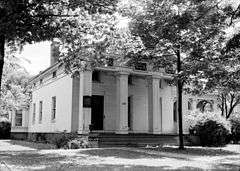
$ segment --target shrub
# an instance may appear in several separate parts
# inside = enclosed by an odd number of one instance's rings
[[[238,143],[240,140],[240,113],[234,113],[230,118],[231,126],[232,124],[231,129],[231,139],[233,142],[234,143]]]
[[[11,126],[11,124],[9,120],[5,118],[0,118],[0,137],[1,139],[5,139],[10,138]]]
[[[227,144],[229,142],[230,128],[231,125],[229,121],[228,121],[223,117],[222,117],[220,113],[207,112],[203,113],[196,111],[195,111],[191,113],[186,117],[187,119],[186,121],[189,126],[189,131],[190,135],[194,135],[199,136],[201,145],[204,146],[223,146]]]
[[[50,141],[52,141],[50,142],[56,146],[56,148],[66,148],[68,144],[68,142],[76,138],[77,138],[78,134],[76,133],[66,133],[64,130],[64,132],[53,135],[53,136]]]
[[[72,149],[87,148],[91,147],[90,146],[90,144],[87,137],[83,137],[81,138],[77,138],[72,140],[68,142],[68,144],[67,148]]]

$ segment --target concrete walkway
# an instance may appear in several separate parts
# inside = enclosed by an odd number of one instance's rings
[[[124,170],[134,170],[138,171],[151,170],[220,170],[240,170],[240,153],[229,155],[207,156],[201,156],[164,152],[160,152],[155,150],[135,148],[95,148],[89,149],[67,150],[59,149],[39,150],[36,148],[31,148],[26,146],[21,142],[22,145],[18,145],[17,142],[6,140],[0,140],[0,171],[19,170],[82,170],[86,171],[91,170],[100,170],[104,171],[113,170],[119,171]]]

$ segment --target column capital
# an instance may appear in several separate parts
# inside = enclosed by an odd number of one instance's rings
[[[126,71],[119,71],[115,74],[118,76],[125,75],[130,75],[130,72]]]

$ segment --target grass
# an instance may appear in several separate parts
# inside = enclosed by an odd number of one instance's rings
[[[13,145],[20,145],[26,147],[32,148],[40,150],[45,149],[55,149],[55,145],[51,144],[44,143],[32,142],[28,141],[16,140],[10,140],[9,143]]]
[[[235,155],[240,154],[240,152],[230,151],[228,150],[224,147],[215,148],[211,147],[199,147],[189,146],[185,146],[185,149],[183,150],[178,149],[178,147],[176,146],[160,146],[162,147],[157,147],[153,148],[153,147],[146,148],[144,149],[151,150],[162,152],[174,153],[178,154],[182,154],[196,156],[216,156],[231,155]]]

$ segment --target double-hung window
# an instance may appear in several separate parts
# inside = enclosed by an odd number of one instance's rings
[[[56,117],[56,96],[52,97],[52,121],[55,121]]]
[[[39,123],[42,123],[42,115],[43,105],[43,101],[40,101],[39,104]]]

